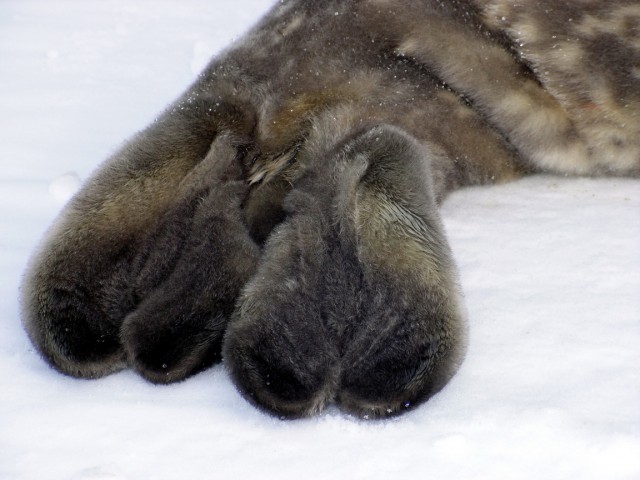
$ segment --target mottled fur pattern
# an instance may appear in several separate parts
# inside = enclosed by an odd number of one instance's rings
[[[211,63],[192,86],[154,122],[106,162],[66,207],[30,263],[22,288],[23,323],[33,343],[51,365],[65,374],[93,379],[129,366],[156,384],[182,380],[223,358],[238,389],[253,403],[280,417],[309,416],[333,402],[348,412],[369,418],[396,414],[432,396],[452,377],[464,354],[466,331],[455,268],[436,208],[448,192],[460,187],[506,181],[535,172],[589,175],[640,175],[640,3],[635,1],[469,0],[289,0],[279,3],[252,31]]]

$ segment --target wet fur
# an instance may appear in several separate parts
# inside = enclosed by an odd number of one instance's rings
[[[179,381],[223,359],[235,383],[247,399],[278,416],[309,416],[334,401],[348,412],[372,418],[396,414],[432,396],[450,379],[463,357],[466,332],[454,266],[436,206],[448,193],[458,187],[506,181],[535,172],[590,175],[640,175],[640,5],[635,1],[562,3],[547,1],[467,0],[384,0],[330,1],[290,0],[279,4],[247,35],[211,63],[194,84],[151,125],[105,162],[63,211],[30,262],[22,288],[23,321],[27,332],[44,359],[64,374],[93,379],[129,367],[156,384]]]

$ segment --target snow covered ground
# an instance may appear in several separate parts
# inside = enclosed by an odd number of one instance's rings
[[[62,1],[1,0],[0,13],[0,480],[291,479],[581,479],[639,479],[640,469],[640,181],[623,179],[598,180],[538,177],[498,187],[464,190],[452,196],[443,207],[445,222],[460,269],[470,320],[470,344],[466,361],[455,379],[430,402],[400,418],[372,423],[347,417],[334,410],[312,419],[284,423],[256,411],[238,395],[221,365],[176,386],[152,386],[129,371],[96,381],[72,380],[53,371],[36,355],[20,325],[17,292],[24,264],[40,236],[70,195],[98,163],[184,89],[212,55],[238,36],[267,9],[272,0],[144,0]]]

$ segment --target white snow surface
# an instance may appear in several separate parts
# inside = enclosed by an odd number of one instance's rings
[[[68,378],[49,368],[32,347],[19,321],[18,288],[29,255],[62,206],[94,168],[132,134],[146,125],[193,80],[212,54],[226,47],[269,8],[271,0],[134,0],[72,1],[1,0],[0,4],[0,439],[0,480],[289,479],[590,479],[640,479],[640,180],[539,177],[500,186],[467,189],[451,195],[442,208],[444,220],[460,271],[469,317],[469,350],[462,368],[445,389],[427,403],[399,418],[374,422],[348,417],[333,408],[316,418],[284,422],[261,413],[240,397],[221,365],[176,385],[154,387],[130,371],[93,381]]]

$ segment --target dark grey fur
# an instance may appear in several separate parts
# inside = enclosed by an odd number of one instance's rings
[[[197,81],[156,121],[107,161],[67,206],[30,263],[22,289],[23,322],[32,341],[50,365],[71,376],[96,378],[129,366],[158,384],[181,380],[223,358],[237,386],[253,403],[281,416],[308,416],[333,401],[357,415],[380,417],[400,412],[437,392],[454,373],[463,355],[466,335],[454,267],[436,207],[448,192],[461,186],[506,181],[533,172],[634,175],[640,174],[640,3],[586,0],[578,10],[571,2],[487,0],[290,0],[279,3],[248,35],[210,64]]]
[[[301,416],[319,411],[334,399],[349,412],[372,417],[396,413],[439,390],[452,375],[463,355],[464,327],[457,295],[455,270],[438,215],[430,177],[430,151],[394,128],[382,126],[368,129],[337,145],[327,145],[325,149],[300,154],[313,156],[312,167],[302,173],[284,204],[289,218],[271,234],[257,272],[245,287],[225,339],[224,356],[233,379],[248,399],[280,415]]]

